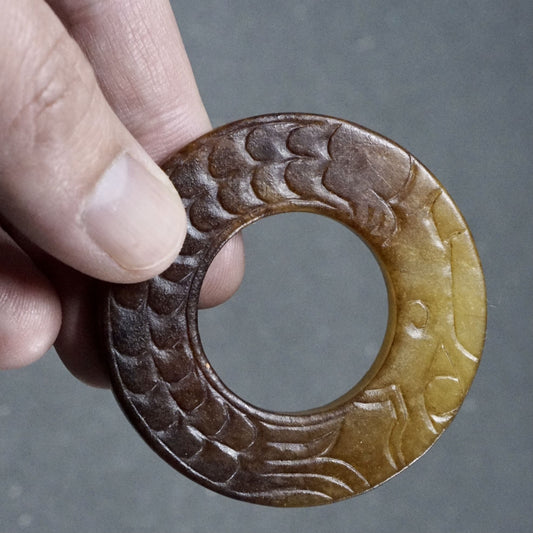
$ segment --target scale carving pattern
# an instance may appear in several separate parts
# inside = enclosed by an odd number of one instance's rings
[[[356,495],[385,481],[427,450],[454,417],[473,378],[481,352],[485,326],[484,280],[470,233],[456,207],[436,179],[406,151],[380,136],[348,122],[320,116],[295,114],[258,117],[227,125],[193,142],[171,158],[164,166],[185,203],[189,219],[188,234],[180,255],[168,270],[150,281],[131,286],[108,286],[103,303],[103,334],[116,395],[129,418],[148,443],[175,468],[209,488],[235,498],[268,505],[291,506],[323,504]],[[217,251],[239,229],[263,217],[288,211],[308,211],[332,217],[348,226],[366,242],[383,266],[391,302],[388,333],[375,363],[363,380],[338,401],[313,412],[290,414],[265,412],[236,397],[218,378],[203,352],[197,326],[197,301],[202,279]],[[475,319],[468,313],[461,290],[474,285]],[[468,350],[457,336],[469,330]],[[462,238],[458,263],[453,243]]]

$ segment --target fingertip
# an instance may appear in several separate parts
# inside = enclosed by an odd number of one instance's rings
[[[103,174],[84,204],[83,213],[81,217],[85,230],[91,239],[113,262],[117,269],[110,268],[104,275],[82,268],[78,268],[90,275],[114,282],[134,282],[143,281],[159,273],[169,266],[179,252],[186,234],[186,214],[178,194],[162,170],[149,160],[142,162],[126,153],[121,153],[110,165]]]
[[[211,264],[206,274],[201,290],[199,300],[199,308],[205,308],[214,307],[221,304],[230,298],[238,289],[242,281],[244,274],[245,261],[243,240],[241,235],[237,234],[224,245]]]
[[[61,325],[61,309],[58,297],[50,283],[37,269],[28,257],[12,240],[2,233],[0,237],[0,255],[2,259],[0,266],[0,369],[14,369],[29,365],[45,354],[55,341]]]
[[[86,385],[97,388],[105,389],[109,389],[111,385],[109,374],[103,362],[99,358],[100,355],[84,350],[88,342],[83,341],[72,344],[65,339],[60,339],[55,346],[58,355],[67,369],[73,376]]]
[[[33,301],[22,302],[20,306],[21,312],[9,316],[3,311],[0,317],[0,344],[1,348],[0,361],[0,369],[5,370],[21,368],[29,365],[41,358],[52,346],[60,326],[60,320],[55,320],[56,312],[50,309],[50,302],[39,302],[32,298]]]
[[[64,317],[61,330],[55,343],[56,352],[68,370],[78,379],[87,385],[99,388],[110,388],[110,379],[108,370],[99,341],[98,323],[99,299],[100,290],[97,281],[82,274],[64,265],[56,264],[54,269],[53,280],[61,300]]]

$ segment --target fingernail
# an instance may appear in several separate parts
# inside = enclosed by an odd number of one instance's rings
[[[167,261],[179,253],[186,232],[185,213],[177,192],[166,182],[167,178],[156,165],[150,172],[146,167],[126,153],[121,153],[104,172],[87,201],[82,216],[86,232],[94,242],[123,268],[129,270],[147,270]],[[153,174],[160,171],[159,177]]]

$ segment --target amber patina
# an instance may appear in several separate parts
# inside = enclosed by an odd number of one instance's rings
[[[477,370],[485,335],[486,305],[483,274],[472,237],[458,209],[438,181],[410,154],[384,137],[345,121],[315,115],[277,114],[242,120],[215,130],[185,147],[164,165],[187,208],[190,229],[180,255],[164,273],[148,282],[126,286],[107,286],[103,300],[102,331],[115,393],[126,415],[151,447],[176,469],[205,486],[230,497],[266,505],[297,506],[324,504],[357,495],[389,479],[421,456],[443,432],[458,411]],[[389,298],[388,326],[383,345],[367,375],[348,393],[322,408],[300,413],[276,413],[264,411],[239,398],[221,382],[204,353],[198,332],[197,317],[198,294],[207,268],[221,246],[241,228],[264,217],[291,211],[304,211],[328,216],[348,226],[368,245],[377,258],[385,276]],[[357,338],[347,348],[357,354]]]

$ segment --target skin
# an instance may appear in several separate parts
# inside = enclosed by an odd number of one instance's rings
[[[68,369],[81,380],[92,385],[107,387],[108,378],[95,344],[95,279],[124,283],[143,281],[163,271],[178,253],[185,234],[186,219],[179,197],[157,166],[172,153],[211,128],[168,0],[16,0],[0,0],[0,163],[0,369],[23,367],[38,359],[53,345]],[[245,262],[241,238],[236,237],[223,248],[210,268],[201,292],[200,303],[204,308],[220,304],[233,294],[241,282]]]

